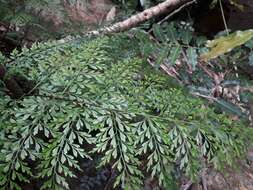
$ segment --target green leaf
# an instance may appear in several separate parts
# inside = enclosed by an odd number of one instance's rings
[[[198,65],[198,61],[197,59],[198,57],[196,49],[193,47],[189,47],[187,50],[187,55],[188,61],[192,67],[194,71],[196,68],[197,63]]]
[[[165,37],[162,30],[160,25],[156,24],[154,24],[152,28],[153,28],[153,31],[155,36],[158,40],[162,41],[166,38]]]
[[[235,105],[227,101],[220,99],[219,98],[216,102],[218,106],[222,108],[224,110],[230,113],[235,114],[242,117],[243,116],[245,116],[245,114]]]
[[[176,61],[179,57],[182,50],[181,44],[180,46],[179,43],[176,47],[172,47],[172,50],[170,50],[170,56],[169,54],[170,62],[173,66],[174,65]]]

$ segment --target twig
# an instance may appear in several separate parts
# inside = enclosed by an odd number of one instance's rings
[[[208,190],[207,186],[206,177],[205,179],[206,170],[205,168],[201,174],[201,181],[203,189],[204,190]]]
[[[229,31],[227,26],[227,22],[225,16],[223,7],[222,2],[223,1],[219,0],[219,4],[222,15],[222,17],[224,25],[226,32],[227,35],[229,35]]]
[[[192,181],[188,181],[188,182],[180,187],[180,190],[186,190],[190,189],[193,184],[193,182]]]
[[[210,78],[214,79],[214,77],[215,73],[204,66],[202,62],[200,60],[198,64],[201,69],[202,67],[202,69]]]
[[[179,75],[174,68],[174,67],[169,68],[169,67],[164,64],[160,64],[159,66],[165,73],[174,78],[181,84],[183,82],[179,79]],[[148,58],[147,61],[150,65],[154,67],[156,65],[151,61],[152,60]]]
[[[184,4],[180,7],[172,12],[160,21],[156,24],[159,24],[160,25],[173,16],[179,12],[186,7],[187,7],[194,3],[197,3],[196,0],[193,0]],[[153,31],[153,28],[152,28],[147,32],[150,33]]]
[[[197,2],[196,0],[192,0],[192,1],[186,3],[171,13],[165,17],[165,18],[158,22],[158,24],[161,24],[167,20],[174,15],[179,12],[183,9],[189,6],[194,3],[198,3]]]
[[[194,92],[190,94],[197,96],[208,99],[208,100],[217,102],[217,99],[211,96],[204,95],[197,92]]]

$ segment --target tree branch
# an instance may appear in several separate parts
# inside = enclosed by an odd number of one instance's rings
[[[88,32],[88,34],[94,35],[107,34],[122,32],[130,29],[137,26],[142,23],[150,19],[167,12],[170,12],[178,8],[182,5],[183,5],[193,1],[191,0],[166,0],[166,1],[159,4],[155,6],[145,10],[142,12],[132,16],[129,18],[125,20],[114,24],[114,25],[107,27],[101,28],[101,29]]]

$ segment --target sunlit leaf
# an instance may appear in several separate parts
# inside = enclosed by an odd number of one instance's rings
[[[211,50],[207,53],[201,55],[200,58],[205,61],[208,61],[226,53],[231,51],[232,49],[245,43],[250,40],[253,36],[253,30],[249,29],[251,30],[239,31],[238,31],[234,33],[227,36],[220,37],[211,41],[208,42],[207,45],[210,49]]]

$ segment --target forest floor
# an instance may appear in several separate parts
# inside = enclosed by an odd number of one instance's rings
[[[206,189],[204,187],[203,183],[199,184],[195,183],[189,188],[187,190],[253,190],[253,148],[251,148],[248,153],[247,159],[239,161],[238,161],[237,165],[233,166],[233,168],[231,167],[227,167],[225,172],[223,173],[218,172],[213,170],[214,169],[208,169],[205,176],[204,177],[206,185]]]

